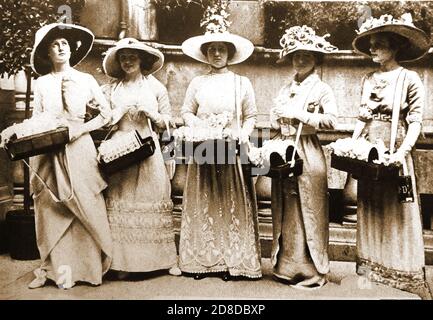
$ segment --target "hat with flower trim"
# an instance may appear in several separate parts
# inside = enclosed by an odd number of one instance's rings
[[[325,54],[337,51],[339,49],[330,43],[324,38],[329,37],[329,33],[323,36],[318,36],[312,28],[305,25],[301,26],[295,26],[285,30],[284,34],[280,40],[280,44],[282,48],[280,52],[280,57],[277,63],[285,62],[289,55],[297,51],[302,50],[309,51],[321,54]]]
[[[405,13],[398,20],[391,15],[383,15],[379,18],[375,18],[371,17],[365,21],[357,32],[358,34],[352,42],[352,46],[356,52],[366,55],[371,56],[369,39],[372,34],[387,32],[395,33],[407,39],[410,45],[406,48],[397,52],[396,60],[400,62],[417,60],[426,54],[430,47],[430,41],[428,35],[423,31],[415,26],[410,13]]]
[[[204,19],[202,20],[201,25],[206,27],[206,31],[204,35],[192,37],[186,40],[182,44],[182,51],[187,55],[203,63],[209,63],[208,59],[202,49],[204,45],[214,42],[224,42],[232,44],[236,50],[233,55],[227,62],[228,65],[232,65],[240,63],[250,57],[254,50],[254,45],[247,39],[229,32],[228,29],[231,23],[228,19],[227,7],[228,3],[227,1],[221,1],[220,3],[208,8],[205,13]]]

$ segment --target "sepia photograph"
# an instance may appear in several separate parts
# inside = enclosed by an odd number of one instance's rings
[[[0,300],[158,300],[161,319],[239,315],[260,318],[271,312],[270,301],[303,300],[433,300],[433,136],[433,1],[137,0],[0,0]]]

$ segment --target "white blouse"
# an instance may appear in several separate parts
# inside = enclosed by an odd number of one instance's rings
[[[220,114],[225,112],[229,112],[233,114],[233,119],[237,118],[235,99],[235,75],[232,71],[220,74],[211,73],[204,75],[195,77],[191,82],[187,90],[183,106],[181,112],[187,126],[191,126],[195,118],[203,119],[208,114]],[[241,118],[240,127],[249,134],[253,131],[255,125],[257,113],[254,91],[251,83],[248,78],[241,76],[240,94]],[[237,129],[237,124],[235,119],[228,127],[235,130]]]
[[[33,116],[44,112],[48,112],[56,116],[62,116],[69,119],[78,120],[84,120],[86,112],[86,106],[100,110],[100,114],[105,118],[109,118],[111,114],[110,108],[98,84],[92,75],[78,71],[72,68],[66,71],[58,74],[52,73],[39,77],[35,82],[34,95],[34,105]],[[62,95],[62,86],[63,88],[63,98]]]

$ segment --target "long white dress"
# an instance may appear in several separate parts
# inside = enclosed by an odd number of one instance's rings
[[[261,257],[258,227],[257,207],[255,190],[251,177],[244,176],[238,157],[236,164],[205,164],[201,165],[194,163],[188,165],[187,174],[183,198],[183,206],[179,253],[179,264],[182,271],[190,273],[203,273],[228,272],[233,276],[243,276],[253,278],[261,278]],[[220,114],[224,112],[231,112],[236,119],[234,73],[229,72],[221,74],[212,73],[194,78],[188,88],[182,110],[182,115],[187,125],[191,125],[197,117],[202,118],[209,114]],[[257,112],[252,85],[248,78],[242,77],[241,93],[242,107],[241,127],[251,133],[254,127]],[[235,119],[227,127],[234,130],[238,127]]]
[[[67,145],[64,149],[55,153],[31,157],[31,164],[61,202],[56,202],[41,182],[32,174],[31,179],[35,210],[37,242],[42,262],[41,268],[47,272],[47,277],[57,282],[65,280],[65,270],[70,270],[71,282],[83,281],[96,285],[101,284],[103,274],[110,268],[112,253],[112,244],[105,203],[102,192],[107,186],[98,169],[95,146],[89,134],[85,134]],[[99,109],[102,117],[111,117],[111,111],[95,79],[90,75],[71,68],[65,73],[58,75],[51,73],[38,78],[35,85],[34,114],[47,113],[61,116],[68,120],[71,125],[83,124],[87,103]],[[67,99],[67,106],[62,99],[62,76],[69,78],[67,95],[73,99]]]
[[[144,272],[162,269],[169,269],[177,263],[177,256],[173,226],[171,191],[171,184],[164,163],[159,143],[158,136],[154,132],[153,137],[156,147],[155,154],[141,162],[122,170],[108,177],[108,187],[105,193],[109,220],[114,247],[112,269],[121,271],[136,272]],[[136,91],[132,91],[125,88],[120,80],[103,87],[104,92],[111,103],[114,113],[124,105],[141,105],[145,104],[156,113],[157,119],[152,119],[152,125],[163,128],[171,113],[167,90],[157,79],[150,75],[142,78]],[[119,129],[113,134],[113,138],[132,130],[137,130],[142,137],[146,137],[152,134],[149,128],[147,117],[143,114],[137,117],[129,112],[123,116],[118,124]]]

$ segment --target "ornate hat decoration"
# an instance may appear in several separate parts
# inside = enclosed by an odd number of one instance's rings
[[[280,58],[276,63],[280,63],[286,60],[287,56],[297,51],[302,50],[310,51],[319,53],[324,54],[330,53],[338,50],[338,48],[329,43],[325,38],[331,36],[328,34],[321,36],[316,35],[315,31],[310,27],[304,25],[302,26],[295,26],[285,30],[284,34],[280,40],[280,44],[282,48],[280,52]]]
[[[215,42],[224,42],[231,43],[235,48],[235,52],[233,56],[226,64],[231,65],[240,63],[247,59],[254,51],[254,45],[248,40],[240,36],[231,33],[227,30],[231,23],[228,19],[229,15],[227,11],[228,1],[220,0],[212,7],[208,7],[206,11],[203,19],[200,25],[206,27],[206,31],[204,35],[196,36],[185,40],[182,44],[182,51],[187,55],[201,62],[208,63],[208,59],[204,54],[201,49],[204,44]]]
[[[430,41],[428,35],[423,31],[415,26],[410,13],[405,13],[398,19],[394,18],[392,15],[386,14],[378,18],[371,17],[365,21],[357,32],[358,36],[352,41],[352,46],[356,52],[370,56],[370,46],[369,39],[372,34],[384,32],[390,32],[401,35],[408,40],[410,46],[404,50],[401,50],[397,53],[396,60],[401,62],[404,61],[410,61],[418,59],[427,53],[430,47]]]

